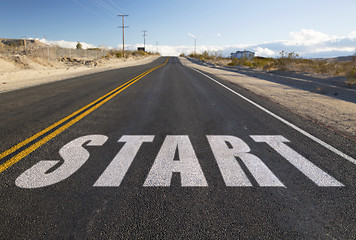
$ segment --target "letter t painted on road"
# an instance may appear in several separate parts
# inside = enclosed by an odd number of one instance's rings
[[[141,146],[145,142],[152,142],[155,137],[151,135],[141,136],[125,136],[125,135],[120,138],[118,142],[126,142],[125,144],[106,169],[99,179],[95,182],[94,187],[118,187],[121,183],[130,166]]]

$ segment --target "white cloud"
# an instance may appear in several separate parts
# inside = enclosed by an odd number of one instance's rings
[[[356,51],[356,47],[325,47],[321,48],[316,48],[309,52],[311,53],[315,53],[332,52],[349,52],[351,53]]]
[[[217,33],[217,37],[221,37],[221,33]]]
[[[182,53],[192,52],[194,51],[194,47],[186,46],[162,46],[164,45],[159,46],[147,45],[146,46],[147,51],[158,52],[163,56],[178,56]]]
[[[197,52],[201,53],[204,51],[211,51],[209,52],[220,51],[226,57],[230,56],[230,53],[239,50],[250,50],[255,52],[256,56],[271,57],[277,57],[281,51],[285,51],[289,52],[293,51],[297,53],[302,57],[329,57],[347,55],[351,55],[355,53],[356,41],[356,31],[352,31],[348,36],[342,36],[330,35],[310,29],[303,29],[298,32],[291,32],[290,35],[293,39],[289,40],[281,40],[273,42],[257,44],[243,44],[233,45],[215,46],[197,45]],[[160,52],[163,55],[169,55],[176,56],[181,53],[188,54],[192,53],[194,50],[194,46],[158,46],[156,51]],[[188,33],[189,36],[194,37],[195,35]],[[156,46],[152,46],[154,50]],[[149,48],[147,48],[150,52]]]
[[[189,32],[188,31],[187,35],[193,38],[195,38],[197,37],[193,34]]]
[[[257,56],[270,57],[276,56],[277,54],[276,52],[268,48],[256,47],[258,48],[254,48],[255,52],[256,57]]]
[[[248,50],[256,52],[256,56],[269,57],[277,57],[280,51],[285,51],[289,52],[293,51],[297,53],[302,57],[332,57],[349,55],[353,55],[356,50],[356,31],[352,31],[346,36],[340,36],[330,35],[310,29],[304,29],[298,32],[291,32],[290,35],[293,38],[289,40],[282,40],[273,42],[256,44],[241,44],[216,46],[200,45],[198,44],[196,49],[197,53],[201,53],[205,51],[213,52],[220,51],[224,57],[229,57],[231,52],[235,52],[238,50]],[[146,44],[146,51],[157,52],[164,56],[177,56],[183,53],[187,55],[194,52],[194,44],[186,46],[170,46],[164,45],[158,46]],[[76,48],[77,42],[63,41],[65,40],[55,41],[49,41],[45,39],[36,39],[46,44],[69,48]],[[130,50],[136,50],[138,46],[142,48],[142,44],[136,44],[134,45],[124,45]],[[91,48],[96,46],[94,45],[83,42],[81,42],[83,48]],[[195,34],[187,33],[188,36],[196,38]],[[121,49],[121,45],[118,45],[117,49]],[[109,49],[113,49],[110,46]]]
[[[310,29],[302,29],[301,31],[297,32],[290,32],[290,36],[292,37],[292,40],[288,40],[283,43],[287,46],[291,46],[293,45],[300,46],[304,45],[305,46],[309,46],[329,41],[333,41],[339,38],[341,38],[334,35],[330,35],[323,33]]]
[[[194,46],[174,46],[160,45],[158,46],[146,44],[146,51],[154,52],[158,52],[163,56],[178,56],[182,53],[187,54],[185,55],[190,54],[194,52]],[[211,52],[216,51],[220,51],[224,50],[224,46],[211,46],[199,45],[195,48],[197,53],[201,53],[205,51],[209,51]],[[139,47],[142,47],[142,44],[134,44],[136,45],[129,46],[128,49],[131,50],[136,50],[138,46]]]
[[[67,41],[63,40],[55,41],[51,41],[44,39],[35,39],[45,44],[50,45],[56,45],[63,48],[70,48],[75,49],[78,42]],[[83,42],[79,42],[82,44],[82,48],[84,49],[91,48],[95,48],[95,45],[90,44]]]
[[[348,36],[348,38],[355,39],[356,39],[356,31],[352,31]]]

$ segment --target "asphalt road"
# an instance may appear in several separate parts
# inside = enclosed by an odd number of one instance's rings
[[[304,119],[273,103],[235,85],[201,73],[182,65],[178,59],[162,57],[150,64],[100,73],[0,94],[0,239],[195,239],[356,239],[356,166],[353,161],[356,156],[355,142],[321,126],[312,121]]]

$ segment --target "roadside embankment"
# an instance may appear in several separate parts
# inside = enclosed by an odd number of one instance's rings
[[[42,84],[50,82],[57,81],[98,72],[127,67],[145,64],[149,63],[157,59],[159,55],[123,58],[115,58],[95,60],[87,60],[65,59],[61,62],[54,61],[48,62],[39,58],[30,58],[18,55],[20,56],[6,57],[0,57],[0,92],[4,92]]]

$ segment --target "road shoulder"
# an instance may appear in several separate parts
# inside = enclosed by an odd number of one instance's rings
[[[317,122],[331,129],[336,130],[346,135],[355,140],[356,132],[356,104],[327,96],[303,90],[257,78],[244,75],[244,74],[208,67],[193,63],[185,58],[179,57],[180,60],[185,66],[192,67],[213,75],[220,79],[228,81],[257,94],[267,98],[287,108],[293,112],[306,118],[315,120]]]

